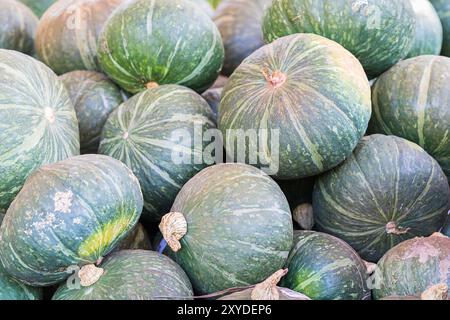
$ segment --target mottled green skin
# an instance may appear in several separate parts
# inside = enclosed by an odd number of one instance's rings
[[[373,132],[399,136],[418,144],[437,160],[446,174],[450,179],[450,58],[439,56],[423,56],[403,61],[378,78],[372,89],[373,115],[370,124],[370,131]]]
[[[105,23],[115,8],[119,6],[125,0],[60,0],[50,7],[42,17],[39,23],[36,35],[36,51],[39,59],[49,66],[53,71],[59,75],[76,70],[89,70],[102,71],[97,56],[97,44],[100,33]]]
[[[46,10],[54,3],[57,1],[55,0],[19,0],[26,5],[39,17],[41,17]]]
[[[422,55],[439,55],[441,51],[443,42],[443,29],[438,14],[429,0],[409,0],[413,7],[416,19],[416,25],[414,43],[409,53],[406,58],[416,57]]]
[[[279,130],[279,170],[274,176],[280,179],[297,179],[316,175],[332,168],[342,162],[352,151],[365,132],[371,114],[370,87],[362,66],[354,56],[337,43],[313,34],[299,34],[281,38],[259,49],[246,59],[236,70],[230,78],[222,94],[219,116],[219,127],[224,135],[228,155],[233,158],[232,146],[235,139],[227,138],[228,130],[255,130],[260,139],[270,148],[274,141],[259,129]],[[265,75],[276,72],[281,71],[288,79],[278,87],[268,82]],[[262,150],[261,154],[271,166],[276,167],[278,153],[274,150]],[[260,158],[257,166],[263,167]]]
[[[74,71],[65,74],[59,77],[67,89],[75,109],[79,125],[80,137],[81,153],[96,153],[99,145],[101,132],[106,121],[111,112],[122,103],[124,99],[120,88],[117,86],[104,75],[100,73],[92,71]]]
[[[99,153],[108,155],[120,160],[133,170],[140,182],[143,191],[145,203],[145,211],[142,217],[156,221],[169,211],[177,194],[186,182],[207,165],[203,160],[194,160],[203,154],[203,150],[210,142],[195,144],[193,140],[196,130],[203,134],[207,130],[215,127],[212,113],[206,102],[196,93],[190,89],[176,85],[165,85],[148,90],[134,96],[120,106],[110,116],[103,130]],[[180,163],[174,163],[173,155],[178,155],[177,148],[181,147],[180,151],[187,161]],[[192,141],[181,141],[178,135],[184,132],[189,133]]]
[[[442,51],[441,53],[442,55],[450,57],[450,2],[447,0],[430,0],[433,5],[435,8],[441,20],[442,26],[443,26],[444,36]]]
[[[145,250],[152,250],[151,241],[147,232],[141,223],[138,223],[132,231],[115,247],[114,251],[127,250],[136,250],[140,249]]]
[[[242,61],[256,50],[263,46],[264,42],[261,27],[263,21],[265,8],[267,8],[272,0],[228,0],[221,3],[214,16],[214,21],[220,31],[224,45],[225,51],[225,59],[222,74],[230,76]]]
[[[160,84],[179,84],[193,89],[199,92],[205,91],[216,79],[222,67],[224,52],[220,34],[210,17],[189,0],[135,0],[127,6],[121,6],[109,19],[100,37],[98,54],[102,68],[107,75],[127,91],[135,93],[145,90],[147,83],[154,82]]]
[[[66,271],[68,267],[93,263],[110,252],[130,231],[139,219],[143,204],[143,200],[138,181],[129,169],[119,161],[109,157],[98,155],[83,155],[64,160],[54,164],[42,166],[31,175],[24,186],[11,205],[0,228],[0,260],[8,274],[30,285],[39,286],[55,284],[67,278],[71,274]],[[85,248],[87,241],[91,245]]]
[[[436,284],[443,283],[450,286],[450,238],[443,236],[433,236],[425,238],[415,238],[401,243],[387,252],[379,262],[376,273],[377,285],[373,291],[374,298],[379,299],[389,296],[419,296],[423,291]]]
[[[38,23],[38,19],[28,7],[15,0],[2,0],[0,3],[0,48],[18,51],[31,55],[34,51],[34,37]]]
[[[42,291],[40,288],[36,288],[28,286],[8,276],[0,267],[0,301],[7,300],[42,300]]]
[[[52,299],[55,300],[172,300],[191,299],[193,295],[192,287],[186,274],[178,265],[169,258],[152,251],[138,250],[124,250],[113,254],[107,258],[102,263],[100,267],[104,269],[104,273],[96,283],[88,287],[82,287],[79,289],[69,289],[64,284],[57,290]]]
[[[220,101],[222,92],[223,92],[223,88],[211,88],[213,89],[209,89],[202,94],[202,96],[211,108],[213,115],[214,122],[217,123],[219,108]]]
[[[319,230],[334,235],[350,244],[365,260],[375,262],[388,250],[403,241],[418,236],[427,236],[439,230],[443,225],[450,207],[450,190],[445,175],[437,162],[417,145],[404,139],[392,136],[373,135],[363,138],[354,152],[342,165],[316,179],[313,196],[313,206],[315,222]],[[403,234],[387,233],[387,224],[393,221]]]
[[[271,7],[267,10],[263,25],[264,39],[269,42],[286,35],[298,33],[314,33],[338,42],[351,52],[360,60],[370,79],[374,78],[391,67],[407,55],[414,41],[415,25],[415,17],[410,0],[368,0],[364,1],[358,0],[274,0]]]
[[[64,85],[59,81],[54,73],[44,65],[36,60],[18,52],[0,49],[0,175],[0,213],[4,213],[22,186],[28,176],[37,168],[43,164],[52,163],[79,154],[79,138],[77,121],[74,109]]]
[[[292,212],[298,205],[305,203],[312,203],[312,194],[315,180],[314,176],[309,178],[293,180],[278,180],[276,181],[280,187],[287,198],[290,206]]]
[[[294,231],[294,244],[285,267],[289,270],[287,275],[283,277],[280,285],[304,294],[314,300],[356,300],[369,299],[371,294],[367,286],[367,281],[368,277],[364,263],[355,251],[346,242],[327,234],[310,231]]]
[[[271,178],[254,167],[242,164],[221,164],[205,169],[188,182],[178,194],[171,211],[182,213],[187,221],[187,233],[181,240],[181,250],[171,255],[187,273],[196,291],[201,294],[207,294],[230,288],[256,284],[264,280],[282,267],[285,263],[292,245],[293,225],[288,203],[281,190]]]

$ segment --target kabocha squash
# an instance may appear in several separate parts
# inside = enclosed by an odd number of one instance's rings
[[[257,284],[264,280],[284,265],[292,245],[292,220],[287,201],[281,190],[271,178],[256,168],[243,164],[220,164],[205,169],[186,183],[176,198],[170,213],[163,217],[160,228],[165,240],[170,248],[169,253],[187,273],[196,291],[201,294],[207,294],[231,288]]]
[[[446,284],[441,283],[436,285],[432,286],[423,292],[419,295],[397,296],[390,296],[379,299],[380,300],[439,300],[441,301],[445,300],[449,300],[448,287]]]
[[[416,238],[408,240],[399,244],[387,252],[378,263],[378,269],[376,273],[377,282],[373,292],[375,300],[390,296],[404,296],[419,295],[431,286],[439,284],[450,286],[450,238],[437,233],[427,238]]]
[[[38,23],[38,19],[28,7],[21,3],[15,0],[2,0],[0,3],[0,48],[13,50],[22,52],[26,54],[32,54],[34,51],[34,37]]]
[[[264,163],[275,169],[274,177],[281,179],[296,179],[315,175],[330,169],[343,161],[352,151],[365,132],[371,115],[370,88],[366,75],[357,59],[337,43],[319,36],[310,34],[299,34],[281,38],[259,49],[246,59],[234,72],[223,91],[219,109],[219,127],[224,136],[227,153],[230,158],[239,160],[240,155],[235,153],[240,147],[235,148],[236,134],[240,136],[253,133],[258,136],[260,153],[255,165],[265,167]],[[246,138],[246,153],[252,146]],[[248,163],[255,154],[247,154]]]
[[[415,17],[410,0],[367,0],[363,1],[347,0],[274,0],[271,6],[267,10],[263,25],[263,30],[265,41],[270,42],[280,37],[296,33],[311,33],[323,36],[339,43],[356,56],[360,60],[370,79],[374,78],[394,65],[408,54],[414,41],[415,25]]]
[[[16,195],[22,187],[28,175],[43,164],[55,162],[80,153],[79,146],[78,127],[75,112],[66,89],[53,72],[43,64],[32,58],[18,52],[0,49],[0,183],[0,213],[4,213]]]
[[[110,116],[104,128],[99,150],[101,154],[109,155],[124,162],[135,173],[139,180],[143,191],[145,202],[145,210],[143,217],[158,222],[162,216],[169,211],[177,194],[186,182],[207,165],[203,156],[204,147],[212,142],[202,141],[203,133],[210,129],[215,127],[211,110],[201,96],[189,89],[178,85],[164,85],[157,88],[147,90],[133,97],[120,106]],[[197,133],[201,134],[199,144],[196,139]]]
[[[42,17],[39,23],[36,35],[36,49],[39,59],[49,66],[56,74],[61,74],[76,70],[92,70],[101,71],[99,64],[97,54],[97,43],[99,35],[106,21],[115,8],[121,4],[124,0],[60,0],[50,7]]]
[[[103,270],[102,274],[97,281],[88,286],[71,289],[64,284],[57,290],[52,299],[55,300],[171,300],[192,299],[193,295],[192,287],[188,278],[183,270],[174,262],[169,258],[153,251],[137,250],[124,250],[115,253],[107,257],[98,269]]]
[[[134,0],[126,6],[122,6],[110,17],[100,37],[98,54],[103,71],[124,89],[132,93],[136,93],[152,87],[156,84],[177,84],[189,87],[199,92],[205,91],[216,79],[222,67],[224,51],[223,46],[219,32],[209,16],[201,10],[190,0]]]
[[[422,56],[402,61],[377,79],[373,87],[373,114],[370,124],[370,131],[378,133],[382,133],[399,136],[419,144],[423,148],[438,161],[446,174],[450,178],[450,62],[450,58],[437,56]]]
[[[78,266],[89,268],[113,249],[130,231],[139,219],[143,204],[142,194],[137,179],[123,163],[112,158],[100,155],[84,155],[67,159],[53,164],[42,166],[31,175],[11,205],[0,228],[0,261],[9,275],[30,285],[41,286],[55,284],[64,280],[70,275],[68,267]]]
[[[40,288],[36,288],[28,286],[8,276],[0,267],[0,301],[5,300],[42,300],[42,291]]]
[[[313,195],[314,218],[318,229],[336,236],[347,242],[366,260],[376,262],[388,250],[399,243],[416,236],[427,236],[439,230],[444,223],[449,209],[450,190],[445,175],[437,162],[416,144],[395,136],[373,135],[363,138],[354,152],[342,165],[317,178]]]
[[[99,145],[101,132],[106,121],[110,113],[123,102],[123,96],[119,87],[118,87],[104,75],[100,73],[92,71],[73,71],[60,76],[60,79],[64,84],[74,105],[79,125],[81,153],[96,153]]]
[[[450,57],[450,2],[447,0],[430,0],[433,5],[435,8],[441,20],[442,26],[443,26],[444,36],[442,52],[441,53],[442,55]]]
[[[286,267],[289,271],[286,276],[282,279],[281,285],[304,294],[314,300],[353,300],[370,299],[371,293],[367,286],[368,276],[365,265],[362,260],[354,250],[346,242],[327,234],[310,231],[294,231],[294,244],[287,262]]]
[[[261,27],[264,16],[264,11],[272,1],[270,0],[227,0],[220,4],[214,16],[214,21],[220,32],[224,43],[225,53],[225,58],[222,73],[228,76],[232,74],[242,61],[252,53],[264,45],[263,37]]]
[[[56,0],[19,0],[26,5],[40,18],[43,14]]]
[[[443,37],[443,29],[438,15],[432,4],[427,0],[408,0],[411,2],[416,18],[416,27],[415,36],[412,48],[407,56],[407,58],[423,55],[439,55],[442,49]]]

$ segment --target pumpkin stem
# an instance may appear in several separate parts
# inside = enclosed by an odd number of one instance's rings
[[[282,72],[277,70],[272,72],[267,68],[262,69],[262,73],[264,76],[267,82],[276,89],[283,85],[286,82],[287,78],[286,74],[282,73]]]
[[[449,289],[446,283],[441,283],[430,287],[421,294],[421,300],[447,300],[448,298],[448,291]]]
[[[279,292],[276,286],[283,276],[284,276],[288,273],[288,269],[281,269],[276,272],[264,281],[260,283],[255,286],[251,293],[251,300],[279,300]]]
[[[405,228],[397,227],[396,223],[394,221],[390,221],[390,222],[386,224],[386,232],[389,234],[400,235],[405,234],[409,232],[410,228]]]
[[[179,241],[187,232],[187,222],[183,214],[178,212],[171,212],[163,216],[160,225],[159,223],[159,228],[164,238],[171,249],[175,252],[179,251],[181,249],[181,245]]]
[[[313,208],[311,204],[307,203],[303,203],[296,207],[293,212],[293,218],[296,223],[304,230],[312,230],[314,223]]]
[[[81,286],[86,287],[90,286],[96,283],[104,273],[104,269],[98,267],[93,264],[89,264],[82,267],[78,273],[78,278],[79,276]]]
[[[367,274],[371,275],[376,271],[377,265],[378,264],[374,263],[363,260],[364,266],[365,264]]]
[[[148,89],[151,89],[159,87],[159,84],[157,82],[151,81],[149,82],[144,86]]]

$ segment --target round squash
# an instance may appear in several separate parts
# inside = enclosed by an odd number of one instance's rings
[[[99,64],[97,54],[97,42],[101,31],[106,21],[116,7],[121,4],[124,0],[60,0],[50,7],[42,17],[39,23],[36,35],[36,51],[39,59],[49,66],[55,73],[61,74],[76,70],[92,70],[101,71]]]
[[[363,1],[347,0],[275,0],[266,13],[263,25],[263,31],[266,42],[271,42],[277,38],[296,33],[311,33],[323,36],[339,43],[356,56],[360,60],[370,79],[375,78],[405,57],[409,52],[414,41],[415,25],[415,17],[410,0],[367,0]]]
[[[380,300],[439,300],[441,301],[446,300],[450,300],[448,286],[443,283],[439,283],[441,284],[434,285],[430,287],[419,295],[395,296],[390,296],[379,299]]]
[[[22,187],[28,175],[43,164],[55,162],[71,156],[79,154],[79,136],[76,115],[68,94],[62,83],[52,71],[44,65],[36,60],[18,52],[0,49],[0,183],[0,213],[4,213],[16,195]]]
[[[368,276],[365,264],[355,251],[346,242],[327,234],[310,231],[294,231],[294,244],[285,267],[290,271],[286,275],[282,280],[281,285],[304,294],[314,300],[363,300],[370,299],[371,293],[367,286],[367,282]]]
[[[257,284],[264,280],[282,267],[287,259],[292,243],[293,225],[288,203],[278,185],[268,176],[256,168],[243,164],[220,164],[205,169],[186,183],[176,198],[170,213],[163,217],[160,229],[169,248],[169,255],[175,259],[187,273],[196,291],[201,294],[207,294],[231,288]]]
[[[450,286],[450,238],[440,234],[435,234],[426,238],[416,238],[408,240],[399,244],[387,252],[377,264],[378,281],[373,291],[374,298],[379,299],[390,296],[410,296],[419,295],[429,287],[441,283]]]
[[[438,56],[422,56],[402,61],[378,78],[372,89],[373,115],[370,124],[370,131],[380,133],[399,136],[418,144],[423,148],[439,162],[444,171],[450,179],[450,62],[450,58]]]
[[[31,287],[24,284],[8,276],[0,267],[0,301],[7,300],[42,300],[42,290],[39,288]]]
[[[438,15],[432,4],[427,0],[410,0],[413,7],[416,18],[416,25],[414,43],[409,53],[406,58],[416,57],[422,55],[439,55],[442,49],[443,37],[443,29]]]
[[[223,91],[219,109],[219,127],[223,134],[228,156],[233,159],[243,158],[241,154],[235,154],[240,148],[234,148],[235,142],[245,134],[258,136],[258,141],[245,141],[247,154],[258,142],[260,152],[259,159],[250,163],[262,167],[268,162],[272,175],[280,179],[296,179],[316,175],[332,168],[342,162],[352,151],[365,132],[371,115],[370,88],[367,78],[358,60],[340,45],[335,42],[313,34],[299,34],[281,38],[259,49],[246,59],[234,72]],[[248,154],[249,158],[256,158],[255,154]]]
[[[56,2],[56,0],[19,0],[27,6],[40,18],[44,13],[52,4]]]
[[[192,299],[193,295],[192,287],[186,274],[178,265],[169,258],[156,252],[143,250],[124,250],[115,253],[107,257],[100,267],[103,273],[95,283],[85,287],[81,285],[79,288],[70,288],[66,285],[62,285],[55,293],[52,299],[55,300],[171,300]],[[81,280],[83,276],[79,274]]]
[[[427,236],[439,230],[444,223],[450,207],[450,190],[445,175],[437,162],[417,145],[404,139],[392,136],[374,135],[363,138],[354,152],[342,165],[316,179],[313,196],[314,218],[318,229],[336,236],[350,244],[366,261],[376,262],[389,249],[401,242],[416,236]]]
[[[38,23],[38,19],[28,7],[21,3],[15,0],[2,0],[0,3],[0,48],[13,50],[22,52],[30,55],[34,53],[34,38]]]
[[[200,140],[206,131],[215,127],[212,114],[206,102],[195,92],[187,88],[176,85],[166,85],[148,90],[136,95],[121,105],[110,116],[103,130],[99,153],[111,156],[122,161],[133,171],[140,181],[145,200],[143,217],[158,222],[162,216],[169,211],[177,194],[186,182],[207,165],[203,156],[204,149],[209,142],[195,141],[197,133],[201,134]]]
[[[450,2],[447,0],[430,0],[433,5],[435,8],[441,20],[441,21],[443,27],[444,37],[442,51],[441,53],[442,55],[450,57]]]
[[[201,10],[190,0],[135,0],[127,6],[122,6],[110,17],[100,37],[98,54],[103,71],[124,89],[132,93],[136,93],[152,87],[156,84],[177,84],[189,87],[199,92],[203,92],[214,83],[222,67],[224,52],[220,34],[209,16]]]
[[[111,81],[104,75],[100,73],[92,71],[72,71],[59,77],[67,89],[75,109],[79,125],[80,137],[81,153],[96,153],[99,145],[101,132],[106,121],[110,113],[124,101],[122,91]]]
[[[261,27],[264,16],[264,11],[272,1],[270,0],[227,0],[220,4],[214,16],[214,21],[220,31],[224,45],[225,51],[225,58],[222,73],[228,76],[232,74],[242,61],[252,53],[264,45],[263,37]]]
[[[67,278],[71,267],[88,265],[94,263],[110,252],[132,229],[138,221],[142,210],[143,202],[138,180],[124,164],[112,158],[100,155],[84,155],[67,159],[53,164],[42,166],[31,175],[11,205],[0,228],[0,261],[11,276],[31,285],[40,286],[55,284]]]

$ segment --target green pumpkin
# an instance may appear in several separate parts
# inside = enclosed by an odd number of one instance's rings
[[[26,179],[32,172],[43,164],[52,163],[79,154],[79,141],[78,126],[74,109],[64,85],[51,70],[41,63],[34,59],[18,52],[0,49],[0,191],[0,213],[4,213],[16,195],[22,187]]]
[[[387,252],[379,262],[377,268],[375,275],[375,279],[377,279],[373,293],[375,299],[379,299],[390,296],[420,296],[420,294],[431,286],[442,283],[450,286],[450,238],[440,234],[435,234],[426,238],[416,238],[408,240],[399,244]]]
[[[7,300],[42,300],[42,291],[40,288],[36,288],[28,286],[8,276],[0,267],[0,301]]]
[[[44,13],[52,4],[56,2],[56,0],[19,0],[26,5],[39,17],[41,17]]]
[[[228,0],[221,3],[214,16],[214,20],[221,34],[225,50],[225,58],[222,73],[228,76],[232,74],[235,70],[245,58],[264,45],[263,37],[261,27],[264,16],[264,11],[272,1],[270,0]]]
[[[450,207],[450,191],[446,177],[438,163],[421,148],[415,144],[404,139],[392,136],[374,135],[363,138],[354,152],[342,165],[318,177],[314,188],[313,201],[314,217],[318,230],[334,235],[350,244],[366,261],[376,262],[388,250],[401,242],[416,236],[427,236],[439,230],[444,223]]]
[[[274,0],[265,17],[263,27],[264,37],[267,42],[271,42],[277,38],[296,33],[311,33],[323,36],[339,43],[356,56],[360,60],[370,79],[374,78],[391,67],[406,56],[410,50],[414,40],[415,22],[415,17],[410,0],[305,0]]]
[[[450,58],[438,56],[422,56],[402,61],[378,78],[372,89],[373,115],[370,124],[370,131],[373,132],[399,136],[418,144],[438,161],[449,179],[450,176]]]
[[[49,66],[55,73],[61,74],[76,70],[90,70],[101,71],[97,55],[97,44],[100,33],[105,23],[115,8],[119,6],[124,0],[60,0],[48,9],[40,20],[36,35],[36,49],[39,59]]]
[[[439,55],[442,49],[443,37],[443,29],[438,15],[432,4],[427,0],[410,0],[413,7],[416,18],[416,27],[414,43],[409,53],[406,58],[416,57],[422,55]]]
[[[95,283],[90,286],[70,289],[66,285],[62,285],[53,296],[52,300],[170,300],[191,299],[193,295],[192,288],[188,278],[183,270],[174,262],[170,259],[162,255],[152,251],[138,250],[124,250],[115,253],[109,256],[102,262],[100,266],[104,271],[100,278]]]
[[[371,294],[367,286],[368,275],[365,264],[355,251],[346,242],[327,234],[310,231],[294,231],[294,244],[285,267],[290,271],[282,280],[280,285],[304,294],[314,300],[356,300],[369,299]]]
[[[435,8],[441,20],[441,21],[443,28],[444,36],[442,52],[441,53],[442,55],[450,57],[450,2],[447,0],[430,0],[433,5]]]
[[[101,132],[106,121],[110,113],[123,102],[124,98],[120,89],[104,75],[100,73],[92,71],[74,71],[65,74],[59,77],[67,89],[74,105],[79,125],[81,150],[81,153],[96,153],[99,145]]]
[[[38,23],[38,19],[28,7],[15,0],[0,0],[0,48],[19,51],[30,55],[34,53],[34,38]]]
[[[160,228],[168,245],[168,254],[186,271],[196,291],[201,294],[207,294],[230,288],[257,284],[282,268],[288,256],[292,243],[293,225],[288,203],[278,185],[268,176],[256,168],[243,164],[220,164],[205,169],[186,183],[176,198],[170,213],[163,218]],[[179,234],[178,241],[172,241],[174,236],[170,231],[170,226],[182,226],[186,227]],[[164,226],[169,226],[167,233]]]
[[[107,254],[127,235],[137,222],[140,216],[143,204],[142,194],[137,179],[127,167],[119,161],[109,157],[98,155],[84,155],[67,159],[53,164],[42,166],[31,175],[11,205],[0,228],[0,261],[10,275],[30,285],[41,286],[55,284],[67,278],[72,267],[94,263]]]
[[[132,93],[136,93],[152,87],[156,84],[177,84],[189,87],[199,92],[205,91],[216,79],[222,67],[224,51],[220,34],[209,16],[201,10],[190,0],[135,0],[127,6],[121,6],[109,19],[100,37],[98,54],[102,68],[106,74],[123,88]]]
[[[370,87],[362,66],[354,56],[337,43],[317,35],[309,34],[299,34],[281,38],[261,48],[245,59],[232,75],[223,91],[219,109],[219,127],[224,136],[228,157],[238,159],[243,156],[234,152],[239,150],[239,146],[235,148],[235,141],[242,138],[244,134],[258,136],[260,155],[258,160],[247,161],[260,167],[269,167],[272,175],[279,179],[297,179],[316,175],[334,167],[343,161],[352,151],[365,132],[371,114]],[[253,147],[246,138],[246,153]],[[250,160],[255,155],[250,153]],[[280,138],[277,142],[277,132]]]
[[[169,210],[177,194],[185,183],[207,165],[203,157],[203,149],[208,142],[196,144],[194,140],[197,132],[204,134],[207,130],[215,127],[212,114],[206,102],[195,92],[187,88],[176,85],[164,85],[157,88],[147,90],[132,97],[111,114],[104,128],[100,145],[99,152],[120,160],[133,170],[140,182],[143,191],[145,202],[144,218],[157,221]],[[189,134],[190,141],[180,140],[183,133]]]

